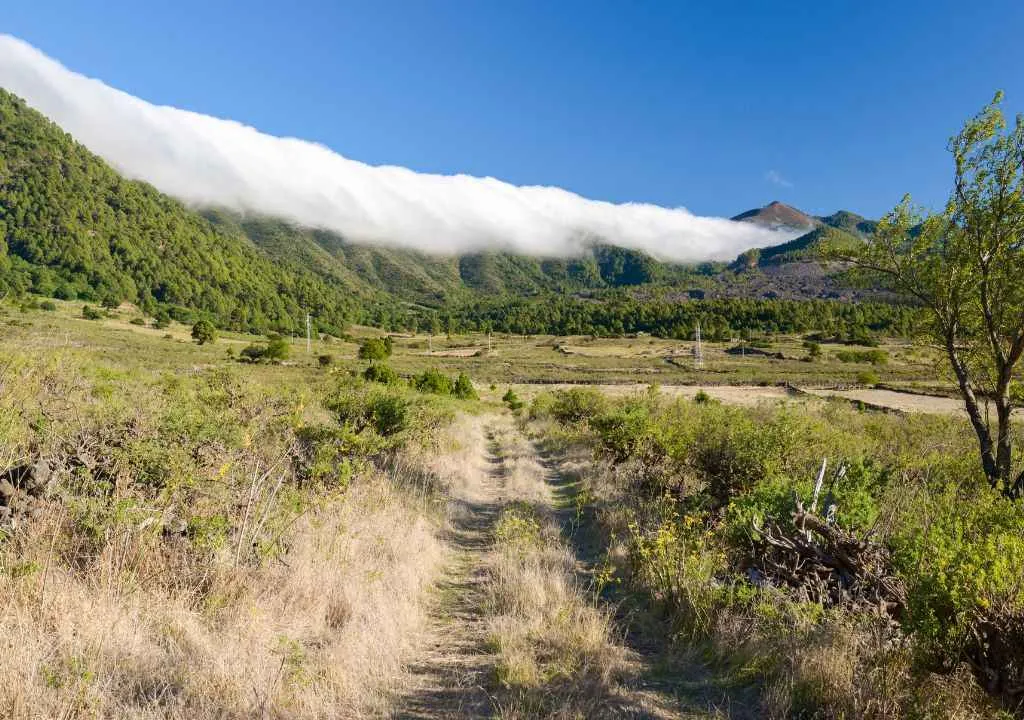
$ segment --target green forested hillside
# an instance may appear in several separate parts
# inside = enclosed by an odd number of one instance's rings
[[[262,332],[300,329],[308,310],[321,331],[340,333],[347,323],[358,322],[394,329],[456,325],[464,329],[491,327],[514,331],[611,333],[641,331],[677,336],[688,332],[697,317],[726,334],[730,330],[874,325],[892,330],[905,325],[899,312],[880,311],[887,319],[873,322],[813,298],[845,296],[835,288],[835,275],[811,268],[813,249],[826,234],[857,242],[873,224],[847,211],[817,220],[817,229],[787,244],[748,253],[730,268],[710,262],[695,267],[659,262],[641,252],[597,243],[575,259],[530,258],[501,252],[480,252],[454,257],[435,256],[406,249],[360,245],[328,230],[303,228],[282,220],[242,215],[219,209],[194,210],[141,182],[127,180],[18,98],[0,89],[0,292],[27,292],[112,305],[130,301],[151,315],[162,310],[183,321],[202,315],[224,328]],[[738,298],[757,302],[728,309]],[[780,264],[793,270],[784,276],[773,272]],[[790,305],[777,304],[776,298],[798,301]]]
[[[320,277],[313,270],[300,267],[300,257],[282,267],[240,234],[218,226],[144,183],[126,180],[60,129],[12,95],[0,89],[0,284],[5,289],[93,301],[132,302],[150,312],[161,306],[199,311],[216,319],[219,324],[242,329],[288,328],[297,324],[307,308],[316,313],[325,329],[339,327],[362,316],[361,297],[342,278]]]

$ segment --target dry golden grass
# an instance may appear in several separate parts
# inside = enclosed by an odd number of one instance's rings
[[[64,514],[55,507],[12,539],[4,550],[0,594],[5,599],[0,621],[0,673],[7,679],[0,687],[0,716],[23,718],[84,717],[356,717],[380,714],[426,619],[421,596],[444,556],[434,518],[389,479],[375,473],[354,484],[349,493],[302,517],[287,535],[288,557],[261,567],[234,566],[232,552],[221,552],[204,567],[190,567],[186,555],[152,547],[162,541],[126,525],[111,532],[99,552],[82,567],[72,557],[50,551],[66,531]],[[18,568],[42,568],[36,572],[18,572]]]
[[[610,614],[594,606],[576,575],[576,560],[570,548],[565,544],[550,506],[550,492],[545,482],[545,470],[523,437],[509,433],[500,438],[507,495],[517,499],[501,513],[495,530],[496,542],[488,560],[489,576],[485,608],[489,640],[497,656],[496,673],[499,685],[498,716],[505,718],[566,718],[599,717],[612,712],[617,679],[627,668],[628,652],[617,643]]]
[[[0,711],[0,718],[329,718],[381,716],[406,681],[406,665],[417,652],[428,620],[427,592],[447,557],[441,489],[430,465],[457,450],[451,439],[423,451],[413,440],[382,470],[351,448],[311,476],[312,441],[302,441],[301,430],[337,427],[321,400],[334,378],[299,368],[222,366],[198,372],[188,369],[209,351],[83,323],[81,335],[66,337],[36,332],[16,337],[0,355],[0,472],[37,457],[48,457],[60,470],[56,485],[41,497],[18,496],[13,520],[0,527]]]

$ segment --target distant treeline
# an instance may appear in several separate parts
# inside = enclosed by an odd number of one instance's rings
[[[416,329],[437,334],[442,332],[489,331],[518,334],[587,335],[606,336],[645,333],[661,337],[682,339],[691,338],[699,321],[705,339],[724,340],[740,335],[816,332],[834,338],[855,341],[877,335],[904,336],[912,334],[920,320],[920,310],[906,306],[882,303],[849,303],[827,300],[735,299],[692,300],[648,299],[632,297],[624,293],[611,293],[598,299],[558,296],[530,298],[502,297],[473,301],[442,312],[419,311],[412,317],[380,317],[379,326],[392,329]]]

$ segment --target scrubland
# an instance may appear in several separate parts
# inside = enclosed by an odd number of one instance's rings
[[[651,339],[557,342],[500,337],[480,356],[480,338],[427,339],[395,337],[392,357],[369,361],[356,357],[367,329],[304,352],[303,341],[283,339],[292,356],[277,362],[240,362],[238,349],[265,341],[236,334],[199,347],[177,323],[159,331],[131,323],[132,308],[89,322],[67,303],[52,312],[6,306],[0,321],[0,669],[0,717],[83,717],[657,717],[990,718],[1019,714],[1024,686],[1024,513],[986,487],[967,422],[957,412],[894,414],[774,388],[740,388],[745,379],[835,377],[834,386],[849,386],[862,357],[776,360],[710,354],[723,364],[699,377],[704,387],[641,386],[634,366],[677,381],[694,372],[665,361],[677,343]],[[938,385],[926,351],[889,343],[887,365],[876,367],[887,381]],[[551,383],[592,378],[633,383],[599,389]],[[779,339],[784,354],[801,352],[799,342]],[[824,458],[828,466],[817,494],[814,483]]]
[[[427,620],[423,596],[447,555],[440,534],[446,519],[445,491],[430,465],[455,446],[447,429],[455,412],[450,403],[401,388],[371,387],[344,374],[276,366],[243,366],[223,359],[190,365],[191,347],[103,334],[90,326],[78,336],[12,327],[0,355],[0,433],[9,517],[0,529],[0,670],[6,679],[0,691],[0,715],[7,717],[374,717],[385,711]]]
[[[1021,617],[1024,610],[1024,513],[985,484],[965,420],[934,415],[898,416],[860,411],[842,403],[727,407],[705,395],[694,400],[666,399],[658,394],[616,400],[580,388],[538,395],[528,412],[551,448],[577,461],[576,470],[595,509],[594,530],[604,551],[604,594],[647,623],[646,632],[664,638],[662,653],[682,665],[705,662],[719,687],[754,687],[760,700],[746,712],[756,717],[997,717],[1020,708],[1024,664]],[[813,504],[815,480],[824,457],[841,472],[824,474],[818,513],[833,505],[830,521],[819,529],[798,513]],[[847,534],[873,563],[863,566],[826,541],[833,532]]]

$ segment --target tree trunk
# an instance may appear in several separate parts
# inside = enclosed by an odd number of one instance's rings
[[[948,333],[945,340],[947,353],[952,367],[956,375],[960,392],[964,402],[972,426],[977,436],[979,444],[982,466],[990,485],[994,488],[998,487],[1000,479],[999,469],[996,457],[993,451],[993,444],[989,428],[981,411],[967,370],[956,353],[954,337]]]

